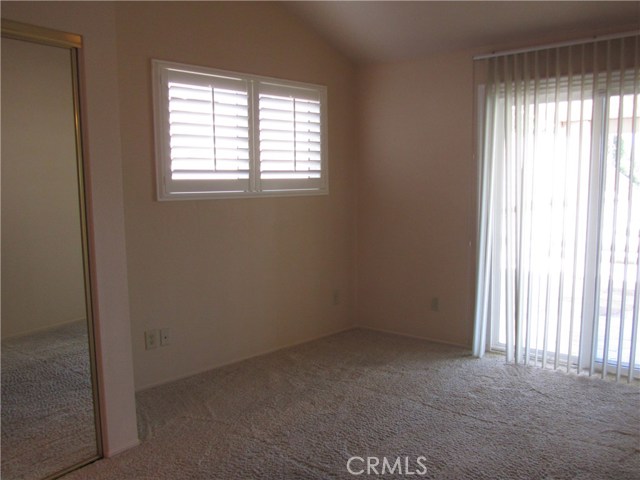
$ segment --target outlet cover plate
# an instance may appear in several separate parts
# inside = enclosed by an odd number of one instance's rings
[[[165,346],[170,345],[171,337],[169,328],[162,328],[164,329],[160,329],[160,344],[161,346]]]
[[[145,331],[145,346],[146,350],[154,349],[158,347],[159,341],[159,335],[157,329],[154,329]]]

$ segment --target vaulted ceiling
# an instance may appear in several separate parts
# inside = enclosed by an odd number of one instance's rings
[[[576,33],[605,34],[614,31],[640,29],[640,1],[543,1],[537,2],[503,1],[295,1],[283,2],[285,6],[308,23],[337,48],[356,62],[392,62],[421,57],[441,51],[486,47],[487,51],[494,46],[511,46],[530,45],[532,41],[554,41],[576,37]]]

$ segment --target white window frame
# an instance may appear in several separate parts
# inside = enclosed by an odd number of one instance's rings
[[[327,89],[325,86],[183,64],[153,59],[152,65],[155,141],[156,192],[158,201],[251,197],[328,195]],[[249,178],[242,180],[235,179],[225,180],[176,180],[172,178],[171,142],[169,112],[169,79],[178,77],[185,82],[193,81],[193,85],[209,84],[217,88],[224,88],[228,85],[245,85],[248,100],[249,156]],[[302,101],[307,100],[320,103],[320,169],[312,171],[314,178],[295,178],[261,179],[260,116],[260,94],[276,95]]]

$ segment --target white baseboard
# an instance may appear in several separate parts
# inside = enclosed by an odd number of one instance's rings
[[[170,383],[219,368],[271,353],[288,348],[300,345],[333,335],[358,328],[357,326],[352,325],[351,326],[345,327],[309,338],[302,340],[289,343],[265,350],[262,350],[254,354],[244,356],[219,364],[213,365],[200,369],[191,371],[187,373],[149,384],[143,385],[135,389],[139,392]]]
[[[360,325],[359,325],[354,328],[360,328],[360,329],[373,331],[400,336],[408,338],[423,340],[439,344],[448,345],[452,346],[459,347],[471,350],[473,346],[433,338],[429,337],[409,334],[402,332],[395,331]]]
[[[132,448],[139,446],[141,442],[139,439],[134,439],[136,440],[121,446],[114,450],[109,450],[105,449],[103,453],[104,458],[111,458]]]

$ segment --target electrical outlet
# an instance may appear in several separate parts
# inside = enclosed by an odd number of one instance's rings
[[[170,345],[170,340],[171,336],[170,335],[170,329],[168,328],[162,328],[164,329],[160,329],[160,344],[161,346],[165,346]]]
[[[145,344],[146,350],[154,349],[158,347],[159,342],[158,331],[157,329],[153,329],[151,330],[147,330],[145,333]]]

